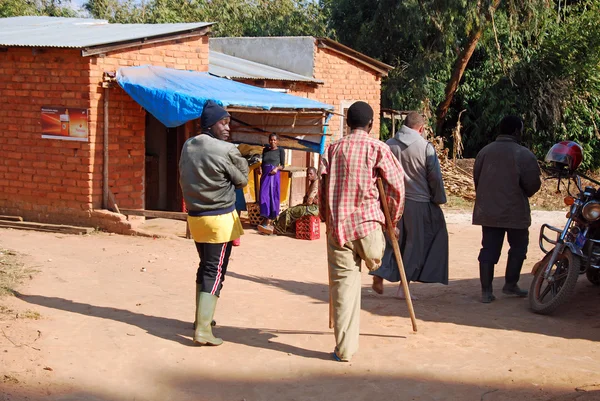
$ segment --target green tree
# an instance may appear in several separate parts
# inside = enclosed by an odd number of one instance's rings
[[[374,2],[366,0],[324,0],[323,4],[330,18],[328,27],[342,43],[397,67],[383,83],[383,106],[399,109],[421,109],[431,116],[433,109],[438,109],[437,134],[447,136],[455,124],[460,110],[466,110],[462,120],[465,156],[472,156],[493,138],[496,125],[505,114],[514,113],[525,118],[528,145],[541,157],[554,141],[567,138],[576,139],[585,147],[587,166],[600,166],[599,101],[599,30],[600,0],[483,0],[479,1],[453,0],[408,0],[400,2],[385,0]]]
[[[62,4],[67,2],[60,0],[0,0],[0,18],[20,16],[44,16],[67,17],[72,17],[76,16],[76,12],[70,8],[68,4]]]
[[[533,49],[528,49],[527,54],[511,67],[506,75],[484,90],[479,98],[471,101],[473,110],[486,110],[489,116],[512,112],[524,117],[526,125],[526,139],[529,145],[541,158],[552,144],[561,140],[575,140],[584,147],[584,168],[596,168],[600,166],[600,29],[598,22],[600,11],[600,1],[585,1],[572,4],[562,4],[560,15],[556,13],[545,28],[544,40]],[[471,127],[470,138],[481,138],[482,134],[476,127]],[[471,113],[473,117],[481,113]]]
[[[110,22],[127,23],[160,23],[193,22],[203,21],[208,22],[217,22],[212,31],[215,36],[261,36],[306,35],[323,36],[326,32],[326,17],[319,5],[309,0],[152,0],[141,2],[133,0],[89,0],[85,5],[85,9],[95,18],[106,19]]]

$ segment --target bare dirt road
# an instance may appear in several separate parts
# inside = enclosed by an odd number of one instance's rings
[[[500,293],[507,248],[496,271],[497,301],[488,305],[480,304],[477,257],[481,229],[471,226],[469,214],[447,212],[450,241],[450,286],[415,284],[411,288],[420,299],[414,303],[420,331],[412,334],[406,304],[393,298],[394,288],[388,285],[382,297],[371,292],[369,278],[364,271],[360,350],[351,363],[339,363],[329,359],[335,343],[328,322],[325,240],[304,241],[283,237],[266,238],[249,229],[234,252],[215,318],[219,324],[215,331],[226,343],[219,347],[194,347],[191,340],[194,308],[194,281],[197,257],[192,241],[174,238],[158,239],[102,234],[78,236],[0,229],[0,247],[23,254],[23,262],[39,271],[19,287],[20,296],[0,299],[6,310],[0,317],[0,400],[229,400],[234,401],[301,400],[554,400],[600,400],[600,291],[581,276],[573,302],[552,318],[529,313],[526,300],[507,297]],[[541,254],[537,246],[537,235],[541,222],[563,222],[564,212],[535,212],[529,254],[521,284],[527,287],[531,279],[529,271]],[[40,313],[39,320],[22,318]]]

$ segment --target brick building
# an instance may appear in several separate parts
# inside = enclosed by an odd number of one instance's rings
[[[113,202],[127,209],[182,210],[177,179],[177,160],[182,145],[195,129],[193,122],[174,128],[167,128],[137,103],[118,85],[110,84],[106,72],[114,72],[122,67],[149,65],[201,72],[209,70],[209,23],[175,24],[110,24],[101,20],[43,17],[0,18],[0,123],[3,128],[0,135],[0,215],[19,215],[30,221],[86,225],[124,233],[132,232],[132,226],[123,216],[106,210]],[[273,39],[262,52],[267,58],[258,61],[297,76],[286,80],[254,79],[237,79],[251,85],[284,90],[292,94],[334,105],[340,115],[355,100],[368,100],[379,116],[380,79],[391,68],[330,40],[312,38],[260,38],[256,40]],[[328,128],[334,139],[343,133],[343,117],[334,114]],[[294,151],[293,164],[302,167],[317,162],[309,153]],[[260,43],[244,38],[241,43],[250,50]],[[278,65],[276,60],[295,60],[300,64]],[[291,49],[297,57],[281,57],[280,52]],[[376,118],[374,134],[378,132],[380,122]]]
[[[288,93],[309,98],[333,105],[338,113],[332,117],[328,128],[334,139],[338,139],[345,128],[343,116],[349,105],[358,100],[366,101],[373,107],[375,116],[373,135],[378,137],[381,93],[381,78],[386,76],[393,67],[365,55],[330,39],[311,37],[265,37],[245,38],[210,38],[211,53],[210,72],[220,76],[226,76],[241,82],[263,87],[285,89]],[[238,60],[229,59],[229,63],[225,64],[223,54]],[[257,63],[253,66],[243,62]]]
[[[349,106],[357,100],[367,101],[373,107],[375,118],[372,133],[374,137],[379,138],[381,89],[381,78],[386,76],[393,67],[365,55],[330,39],[311,37],[265,37],[245,38],[211,38],[209,71],[216,75],[233,79],[245,83],[266,88],[282,90],[294,95],[309,98],[335,106],[335,113],[329,121],[328,131],[332,140],[338,139],[348,131],[345,122],[345,115]],[[311,165],[317,165],[318,155],[294,151],[288,156],[288,163],[295,167],[305,168]],[[301,181],[297,181],[295,200],[302,199],[305,187]]]
[[[143,24],[121,25],[99,20],[43,17],[17,17],[0,19],[0,152],[0,214],[21,216],[31,221],[91,225],[118,232],[129,232],[131,227],[122,216],[103,211],[103,144],[106,106],[108,120],[110,168],[107,183],[120,207],[145,208],[145,155],[147,142],[156,142],[157,146],[172,149],[177,135],[164,135],[164,129],[145,129],[154,123],[143,109],[119,87],[102,88],[104,71],[114,71],[120,67],[150,64],[178,69],[208,71],[208,35],[211,23],[147,25]],[[59,110],[89,110],[87,140],[68,140],[42,137],[41,108]]]

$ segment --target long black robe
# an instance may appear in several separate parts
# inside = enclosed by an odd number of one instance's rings
[[[398,225],[400,231],[399,244],[408,281],[413,281],[448,284],[448,265],[449,261],[448,236],[444,214],[439,205],[446,202],[445,192],[438,158],[432,145],[428,144],[423,156],[426,160],[411,160],[406,157],[409,152],[403,152],[416,141],[422,140],[417,132],[404,126],[395,138],[388,141],[392,151],[402,164],[406,175],[405,184],[407,179],[412,180],[410,188],[416,188],[417,180],[421,183],[420,188],[428,188],[425,201],[417,201],[406,199],[403,216]],[[389,238],[386,238],[386,247],[381,268],[371,273],[392,282],[400,282],[400,274]]]

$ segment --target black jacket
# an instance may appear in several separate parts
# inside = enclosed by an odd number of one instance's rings
[[[534,195],[541,187],[540,170],[536,158],[530,150],[520,145],[515,137],[500,135],[496,140],[482,149],[477,155],[473,172],[476,191],[476,199],[473,214],[473,224],[491,227],[521,229],[528,228],[531,224],[531,218],[530,207],[528,198]]]

